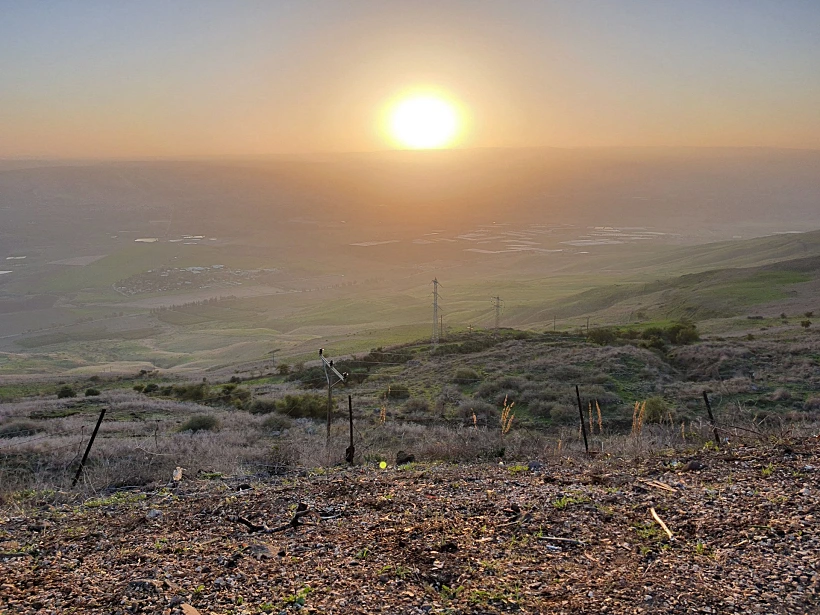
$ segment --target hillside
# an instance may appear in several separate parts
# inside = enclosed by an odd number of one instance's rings
[[[151,490],[122,490],[74,505],[41,506],[35,495],[0,516],[0,568],[4,581],[0,608],[23,615],[45,610],[127,613],[181,613],[183,604],[193,605],[201,613],[462,613],[748,613],[809,613],[819,608],[820,576],[815,557],[820,541],[811,513],[820,505],[813,477],[819,448],[816,438],[775,447],[738,447],[726,452],[652,455],[629,463],[614,458],[586,459],[555,454],[521,466],[414,464],[382,470],[369,466],[271,478],[244,476],[206,480],[189,477]]]

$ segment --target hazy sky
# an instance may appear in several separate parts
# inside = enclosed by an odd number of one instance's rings
[[[736,145],[820,148],[820,0],[633,0],[494,0],[360,0],[83,1],[0,0],[0,156],[129,157],[380,150],[392,147],[379,130],[385,105],[403,92],[423,87],[439,89],[460,102],[469,113],[463,147],[659,145]]]

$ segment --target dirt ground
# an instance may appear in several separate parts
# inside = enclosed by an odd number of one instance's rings
[[[62,494],[28,494],[0,509],[0,611],[1,615],[44,613],[182,613],[186,604],[205,614],[307,613],[326,614],[377,613],[401,614],[578,613],[820,613],[819,439],[815,437],[796,442],[651,455],[636,459],[563,457],[514,465],[409,464],[405,466],[336,468],[325,471],[295,471],[279,477],[192,477],[152,490],[127,490],[69,504]]]

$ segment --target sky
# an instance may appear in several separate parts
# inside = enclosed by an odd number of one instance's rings
[[[383,133],[385,109],[412,91],[436,92],[458,103],[464,121],[457,147],[751,146],[820,149],[820,3],[815,0],[435,0],[193,0],[121,2],[86,0],[0,0],[0,157],[104,158],[226,156],[386,150],[396,146]]]

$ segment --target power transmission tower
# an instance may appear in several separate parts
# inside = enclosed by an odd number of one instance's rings
[[[495,310],[495,330],[498,330],[500,327],[500,321],[502,309],[503,300],[498,296],[493,297],[493,303]]]
[[[439,283],[435,277],[432,283],[434,284],[433,296],[433,310],[432,333],[432,344],[438,344],[440,337],[439,307],[438,305],[439,293],[438,291]]]

